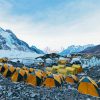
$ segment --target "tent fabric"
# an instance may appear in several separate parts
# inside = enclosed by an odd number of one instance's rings
[[[36,69],[32,68],[27,69],[29,70],[29,73],[31,73],[35,71],[35,70]]]
[[[83,70],[81,66],[79,65],[74,64],[71,66],[77,70],[77,73],[81,73]]]
[[[67,68],[62,68],[57,70],[57,72],[64,75],[65,76],[71,75],[75,75],[77,72],[75,68],[69,67],[65,67]]]
[[[40,78],[40,79],[44,77],[43,76],[41,72],[39,71],[35,71],[36,76]]]
[[[55,78],[61,85],[61,81],[62,82],[60,77],[58,77],[60,76],[55,74],[54,76],[54,80]]]
[[[57,73],[61,74],[65,76],[67,75],[67,70],[65,69],[59,69],[58,68]]]
[[[97,84],[100,89],[100,79]]]
[[[5,64],[1,67],[0,72],[3,73],[4,73],[5,70],[8,69],[8,65],[6,64]]]
[[[42,71],[44,72],[41,72],[44,79],[47,75],[46,72]]]
[[[78,82],[78,78],[74,75],[69,75],[71,76],[67,76],[65,79],[66,82],[69,83],[74,84],[72,83],[77,83]]]
[[[36,71],[39,72],[44,79],[47,75],[45,71],[40,70]]]
[[[12,76],[11,79],[13,82],[17,82],[24,81],[26,80],[27,76],[26,72],[24,70],[20,69],[21,70],[16,70]]]
[[[1,73],[2,66],[0,64],[0,71]]]
[[[53,87],[60,87],[62,85],[61,82],[60,77],[55,75],[51,75],[47,77],[44,81],[42,85],[48,87],[52,88]]]
[[[20,67],[16,67],[16,70],[20,70]]]
[[[49,76],[53,73],[49,71],[46,71],[46,75]]]
[[[64,65],[68,62],[65,60],[59,60],[58,63],[62,65]]]
[[[58,76],[60,77],[62,84],[65,80],[65,79],[63,75],[62,74],[58,74]]]
[[[87,94],[93,96],[100,97],[100,93],[97,85],[96,82],[89,77],[83,77],[79,82],[78,87],[78,91],[83,94]]]
[[[5,77],[11,77],[16,70],[13,66],[10,66],[9,68],[4,71],[2,75]]]
[[[23,70],[27,70],[29,69],[25,66],[23,66],[22,68]]]
[[[75,68],[71,67],[66,67],[67,73],[69,76],[70,74],[73,75],[77,74],[77,70]]]
[[[46,71],[50,71],[51,72],[52,71],[52,67],[46,67]]]
[[[63,65],[57,65],[59,66],[54,66],[51,68],[57,70],[61,68],[65,68],[65,66]]]
[[[37,86],[41,85],[42,81],[43,80],[39,77],[35,75],[37,74],[33,73],[29,73],[26,80],[27,84],[31,84],[33,86]]]
[[[0,63],[5,63],[9,60],[7,58],[0,58]]]
[[[4,64],[4,67],[7,68],[8,68],[8,64]]]

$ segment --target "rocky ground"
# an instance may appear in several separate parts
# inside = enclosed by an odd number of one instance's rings
[[[92,68],[88,71],[87,72],[87,76],[91,77],[91,78],[97,82],[98,82],[99,79],[100,81],[100,66],[96,66]]]
[[[33,87],[29,85],[24,83],[25,82],[18,83],[14,83],[9,80],[10,79],[3,78],[0,74],[0,100],[100,100],[100,98],[93,97],[86,95],[85,95],[78,93],[78,91],[76,89],[72,88],[68,88],[68,85],[64,86],[66,87],[60,88],[53,88],[51,89],[43,87]]]

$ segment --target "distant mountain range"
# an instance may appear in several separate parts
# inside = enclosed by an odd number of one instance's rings
[[[100,54],[100,45],[96,45],[96,46],[86,48],[86,49],[80,52],[80,53],[84,53],[95,54]]]
[[[1,28],[0,29],[0,50],[15,50],[27,52],[33,52],[39,54],[44,54],[44,51],[41,50],[34,46],[31,46],[31,47],[25,42],[17,38],[15,34],[10,30],[5,30]],[[79,46],[72,45],[67,48],[58,54],[62,55],[65,55],[75,53],[91,53],[98,54],[99,53],[100,55],[100,45],[94,46],[93,44],[90,44],[82,46],[78,45]],[[51,51],[48,49],[47,47],[48,51]]]
[[[70,46],[66,49],[59,53],[61,55],[65,55],[74,53],[78,53],[86,49],[86,48],[90,48],[95,46],[93,44],[89,44],[87,45],[82,46],[78,45],[79,46],[72,45]]]
[[[30,47],[27,43],[17,38],[15,34],[10,30],[5,30],[1,28],[0,29],[0,49],[3,50],[15,50],[29,52],[34,52],[38,54],[44,54],[44,52],[43,51],[39,49],[34,46]]]

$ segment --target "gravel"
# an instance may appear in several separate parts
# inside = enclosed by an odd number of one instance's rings
[[[0,75],[0,100],[100,100],[100,98],[93,97],[91,96],[85,95],[78,93],[78,91],[73,87],[68,89],[67,87],[69,86],[67,85],[61,88],[52,88],[52,89],[44,87],[34,87],[23,82],[18,83],[14,83],[12,82],[8,79],[4,78]]]
[[[23,82],[18,83],[14,83],[10,81],[12,80],[2,77],[1,73],[0,75],[0,100],[100,100],[100,98],[94,97],[91,96],[78,93],[77,88],[76,90],[76,85],[71,85],[67,84],[65,85],[61,88],[56,88],[58,87],[53,88],[49,89],[51,88],[42,87],[40,86],[34,87]],[[100,67],[98,66],[99,67],[94,67],[94,69],[93,70],[88,72],[88,76],[89,76],[95,80],[97,82],[100,76]],[[98,71],[98,75],[97,73]]]

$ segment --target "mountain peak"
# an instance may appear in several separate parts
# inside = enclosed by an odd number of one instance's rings
[[[14,33],[9,29],[4,30],[9,33]]]
[[[37,48],[33,46],[32,48],[30,47],[29,46],[27,43],[17,38],[15,34],[10,30],[9,29],[3,30],[5,29],[0,28],[0,49],[9,50],[16,50],[28,52],[33,52],[37,53],[39,52],[36,52],[40,50],[38,49]],[[42,53],[43,55],[42,51],[40,49],[41,52],[38,53],[41,54]],[[35,49],[32,49],[33,48]]]
[[[64,55],[75,53],[81,52],[82,51],[88,47],[93,47],[95,45],[91,44],[87,44],[89,45],[82,45],[84,46],[78,45],[74,45],[68,46],[68,48],[64,50],[59,54]]]

